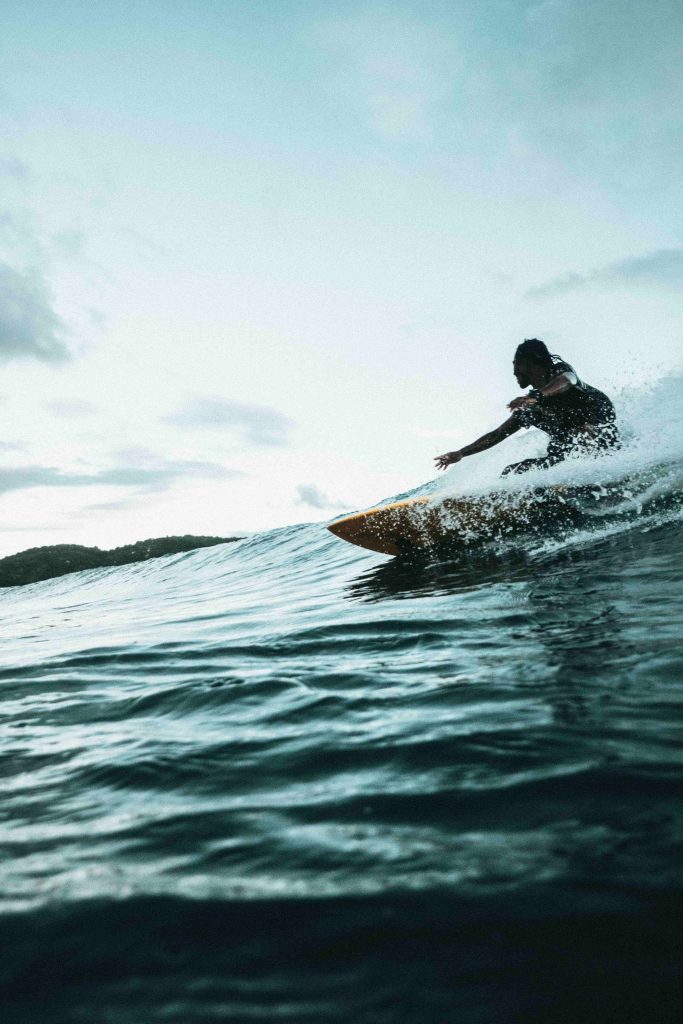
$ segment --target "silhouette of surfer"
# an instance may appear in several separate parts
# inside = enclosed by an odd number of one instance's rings
[[[535,468],[546,468],[577,452],[590,454],[615,448],[620,444],[614,408],[606,394],[580,380],[572,367],[558,356],[550,353],[544,342],[538,339],[526,339],[516,350],[513,365],[514,374],[521,388],[532,386],[527,394],[515,398],[507,405],[513,414],[503,423],[466,447],[435,457],[436,468],[443,469],[467,456],[479,453],[496,445],[523,427],[535,426],[548,434],[550,439],[546,455],[539,458],[531,458],[506,466],[502,475],[523,473]]]

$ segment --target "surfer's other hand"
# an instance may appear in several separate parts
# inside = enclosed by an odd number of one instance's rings
[[[459,462],[463,456],[459,451],[452,451],[436,457],[435,462],[437,469],[445,469],[450,465]]]
[[[513,411],[517,409],[537,404],[537,399],[529,395],[524,395],[515,398],[508,403],[508,408]]]

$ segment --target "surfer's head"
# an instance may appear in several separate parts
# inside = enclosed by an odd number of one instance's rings
[[[513,371],[520,387],[526,387],[530,385],[539,386],[546,382],[548,373],[552,366],[552,357],[544,342],[534,338],[524,340],[517,348],[513,363]]]

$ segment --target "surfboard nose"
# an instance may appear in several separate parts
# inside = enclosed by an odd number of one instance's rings
[[[343,537],[343,528],[340,521],[334,521],[334,522],[327,524],[326,528],[333,534],[338,537]]]

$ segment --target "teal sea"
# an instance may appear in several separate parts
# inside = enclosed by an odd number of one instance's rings
[[[317,524],[294,525],[221,546],[130,566],[90,571],[0,592],[0,683],[2,691],[0,978],[3,1024],[190,1024],[208,1021],[451,1024],[502,1022],[671,1022],[680,1020],[683,896],[680,714],[683,616],[681,462],[670,445],[667,460],[615,511],[553,536],[543,532],[419,563],[388,559],[342,543]],[[643,470],[651,445],[635,441],[601,473]]]

